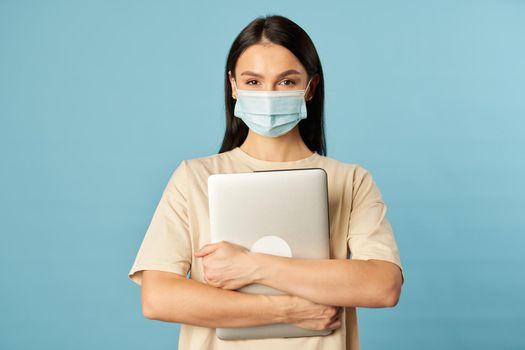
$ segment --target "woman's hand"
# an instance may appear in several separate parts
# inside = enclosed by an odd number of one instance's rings
[[[342,323],[342,314],[344,310],[342,306],[337,306],[318,304],[297,296],[291,295],[285,296],[270,296],[268,297],[277,302],[277,305],[281,305],[284,315],[283,322],[286,323],[292,324],[301,328],[312,330],[319,330],[323,331],[328,330],[334,330],[340,328]]]
[[[204,245],[199,251],[195,252],[195,257],[202,257],[202,262],[205,282],[209,285],[223,289],[236,290],[255,281],[255,277],[256,267],[252,258],[253,253],[248,249],[242,246],[231,243],[227,241],[223,241]]]

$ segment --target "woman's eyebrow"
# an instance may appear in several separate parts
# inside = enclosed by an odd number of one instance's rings
[[[281,78],[289,75],[296,74],[301,74],[300,72],[294,69],[290,69],[280,73],[277,77],[277,78]],[[245,71],[241,73],[241,77],[242,75],[246,75],[258,77],[263,77],[263,75],[250,71]]]

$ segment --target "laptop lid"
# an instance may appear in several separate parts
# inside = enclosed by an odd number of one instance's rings
[[[208,195],[211,243],[223,240],[244,246],[252,251],[294,258],[317,259],[330,259],[329,237],[328,189],[326,171],[321,168],[264,170],[251,172],[213,174],[208,177]],[[217,335],[221,340],[329,335],[332,331],[313,331],[287,324],[275,324],[251,327],[231,328],[217,328]],[[284,296],[285,292],[258,284],[251,284],[238,289],[239,292]]]

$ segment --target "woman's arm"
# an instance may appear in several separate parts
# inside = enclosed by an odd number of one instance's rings
[[[394,263],[381,260],[324,259],[322,260],[289,258],[259,253],[251,253],[255,269],[252,278],[255,283],[263,284],[312,301],[317,303],[352,307],[392,307],[398,303],[402,284],[402,276],[400,268]]]
[[[202,258],[203,269],[205,282],[209,285],[227,290],[233,290],[252,283],[257,283],[266,285],[319,304],[355,307],[388,307],[395,306],[398,302],[403,281],[401,270],[396,264],[383,260],[372,259],[368,260],[350,259],[305,259],[284,257],[261,253],[255,253],[242,246],[224,241],[204,245],[200,250],[193,254],[198,258]]]
[[[287,302],[286,296],[270,296],[244,293],[212,287],[194,280],[188,279],[181,275],[174,273],[159,271],[147,270],[142,272],[142,284],[141,293],[143,313],[146,318],[164,321],[188,324],[211,328],[224,327],[240,327],[285,322]]]

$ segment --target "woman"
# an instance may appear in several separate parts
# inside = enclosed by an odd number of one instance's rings
[[[255,19],[237,36],[229,52],[225,74],[226,129],[220,153],[205,157],[183,160],[172,174],[154,214],[129,275],[132,280],[141,286],[143,311],[146,318],[181,323],[178,349],[359,349],[356,307],[391,307],[397,304],[403,282],[402,268],[397,247],[380,192],[369,172],[357,164],[346,164],[326,156],[323,122],[324,85],[322,67],[314,46],[307,34],[295,23],[282,16],[268,16]],[[308,260],[253,253],[245,248],[228,242],[210,244],[207,193],[207,179],[210,174],[321,166],[328,174],[330,225],[330,260]],[[334,330],[327,336],[222,341],[215,336],[215,328],[253,326],[271,323],[290,323],[307,329]],[[256,282],[285,291],[289,295],[271,296],[240,293],[233,289]]]

